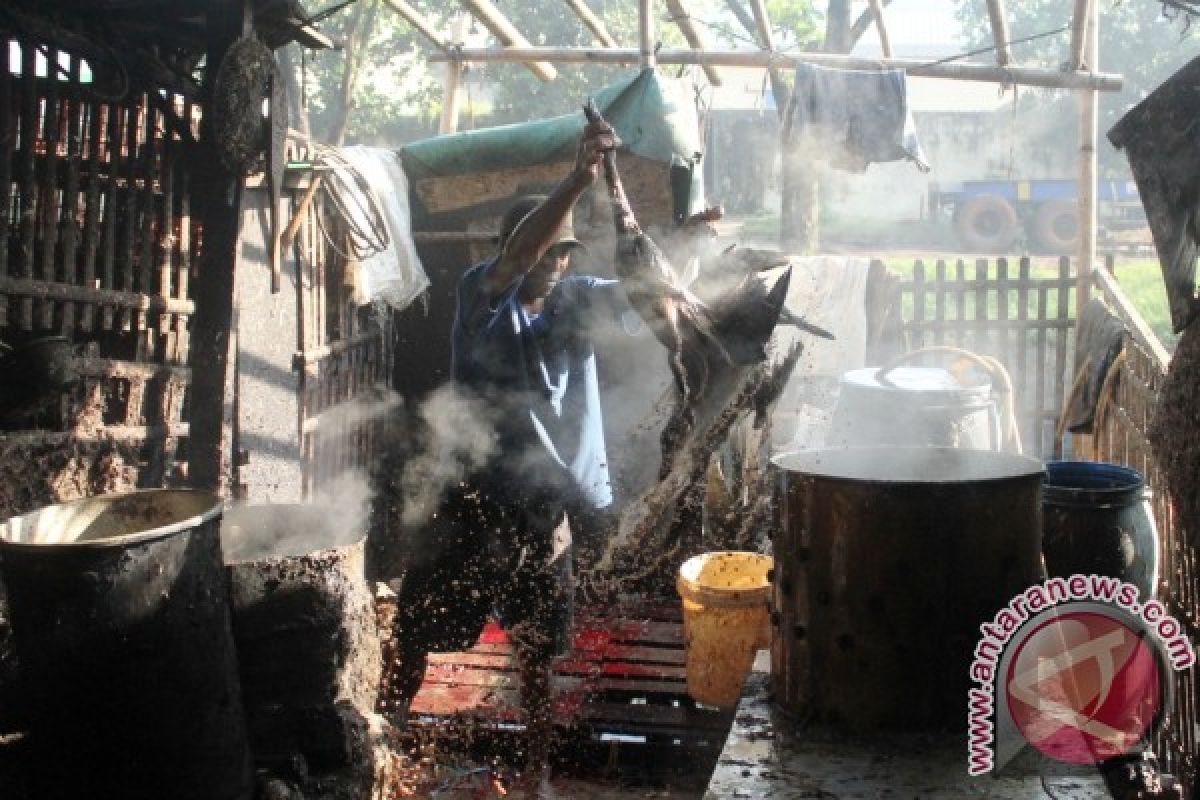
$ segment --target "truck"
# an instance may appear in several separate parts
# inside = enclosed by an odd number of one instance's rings
[[[975,180],[952,184],[931,184],[929,191],[929,208],[934,219],[951,219],[960,243],[969,250],[981,252],[1003,252],[1020,242],[1049,253],[1070,254],[1077,248],[1080,233],[1077,182],[1073,180]],[[1134,180],[1098,181],[1096,188],[1097,215],[1102,234],[1145,227],[1147,223]]]

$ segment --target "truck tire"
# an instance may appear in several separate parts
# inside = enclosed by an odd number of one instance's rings
[[[1080,236],[1080,229],[1077,202],[1067,199],[1059,199],[1046,202],[1038,207],[1033,223],[1034,238],[1041,247],[1053,254],[1071,254],[1077,248]]]
[[[1017,212],[1008,201],[997,195],[978,195],[963,202],[955,213],[955,230],[962,244],[970,250],[982,252],[1004,252],[1017,240],[1020,230]]]

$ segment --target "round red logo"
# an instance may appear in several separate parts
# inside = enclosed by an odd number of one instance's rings
[[[1131,751],[1151,730],[1162,704],[1160,666],[1154,650],[1137,631],[1118,618],[1097,611],[1063,611],[1032,630],[1020,641],[1010,662],[1005,687],[1011,717],[1023,737],[1048,756],[1068,763],[1091,764]]]

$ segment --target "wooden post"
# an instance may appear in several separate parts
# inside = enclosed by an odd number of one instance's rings
[[[1006,9],[1003,0],[988,0],[987,4],[995,49],[996,61],[998,65],[1005,66],[1011,62],[1011,53],[1009,47],[1010,34],[1007,19]]]
[[[401,16],[428,39],[441,51],[445,53],[447,49],[440,35],[429,20],[416,9],[404,0],[384,0],[385,5]]]
[[[886,27],[883,14],[882,0],[870,0],[870,6],[872,14],[874,18],[881,45],[882,52],[885,58],[889,58],[893,57],[893,52],[889,36]],[[995,2],[995,0],[990,0],[989,7],[991,2]]]
[[[1093,90],[1083,90],[1080,94],[1080,140],[1079,195],[1078,211],[1080,231],[1078,259],[1076,315],[1080,314],[1089,295],[1092,270],[1095,264],[1097,228],[1096,193],[1098,117],[1098,93]],[[1096,4],[1090,2],[1086,28],[1087,57],[1088,71],[1094,71],[1098,65],[1098,32]]]
[[[227,372],[234,341],[232,329],[234,278],[239,230],[242,180],[223,168],[210,132],[203,132],[192,164],[205,165],[192,170],[192,207],[204,232],[204,246],[194,286],[196,308],[192,326],[191,353],[192,378],[189,452],[189,482],[193,487],[211,490],[228,490],[231,476],[228,428],[226,422]],[[206,96],[211,96],[211,88],[223,56],[241,32],[242,4],[239,0],[217,0],[210,5],[207,24],[209,39],[205,72]]]
[[[768,14],[764,0],[751,0],[750,4],[755,25],[756,35],[761,48],[768,53],[773,53],[773,38]],[[778,66],[772,66],[767,70],[777,111],[777,116],[782,119],[789,101],[790,93]]]
[[[652,0],[639,0],[639,62],[642,68],[656,67],[656,54],[654,50],[655,38],[654,19],[652,13]]]
[[[603,46],[612,48],[618,46],[616,41],[608,31],[602,20],[594,14],[583,0],[564,0],[568,5],[592,33],[597,42]]]
[[[1072,20],[1070,60],[1067,66],[1072,70],[1078,70],[1082,68],[1084,57],[1084,51],[1087,44],[1087,28],[1092,18],[1094,3],[1090,0],[1075,0],[1074,12]],[[1095,72],[1099,66],[1095,64],[1089,64],[1089,71]]]
[[[462,5],[484,24],[493,35],[505,46],[523,48],[531,46],[529,42],[498,8],[489,0],[459,0]],[[525,62],[526,67],[541,80],[546,81],[554,80],[557,74],[556,70],[550,63],[538,61]]]
[[[466,65],[459,59],[451,59],[446,62],[446,70],[443,89],[443,107],[439,130],[440,135],[457,131],[459,114],[463,90],[463,79]],[[459,14],[455,20],[451,37],[451,45],[461,45],[465,38],[469,23],[468,16]]]
[[[704,51],[707,45],[701,32],[697,29],[683,4],[682,0],[666,0],[669,13],[692,48],[698,51]],[[715,87],[722,86],[722,81],[718,69],[712,65],[702,65],[710,84]]]

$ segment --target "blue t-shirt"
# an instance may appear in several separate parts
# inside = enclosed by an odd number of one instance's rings
[[[520,280],[492,299],[481,288],[483,276],[497,263],[494,258],[471,268],[460,278],[452,337],[452,378],[476,394],[494,411],[499,444],[488,471],[499,479],[553,491],[576,487],[587,503],[596,508],[608,507],[612,499],[591,326],[597,322],[620,315],[622,295],[617,281],[588,276],[565,276],[547,297],[541,315],[529,315],[518,298]]]

